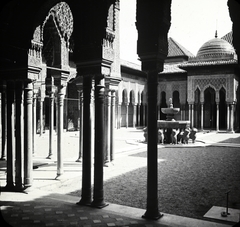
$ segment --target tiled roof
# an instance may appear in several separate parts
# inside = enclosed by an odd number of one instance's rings
[[[164,66],[164,70],[159,74],[166,74],[181,73],[185,73],[186,71],[182,69],[179,68],[179,64],[166,64],[165,62]]]
[[[194,57],[194,55],[189,51],[177,42],[172,38],[170,37],[168,40],[168,57],[186,56],[190,57]]]
[[[228,42],[233,46],[232,40],[233,41],[232,35],[232,31],[226,34],[226,35],[221,38],[222,39]]]
[[[205,61],[191,62],[187,62],[180,65],[178,66],[181,68],[191,67],[198,66],[208,66],[212,65],[210,66],[217,65],[224,65],[237,64],[237,60],[236,59],[232,59],[230,60],[225,60],[209,61]]]

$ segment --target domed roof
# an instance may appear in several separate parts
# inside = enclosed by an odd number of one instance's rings
[[[200,60],[214,60],[214,59],[218,60],[219,58],[223,59],[228,58],[233,58],[234,54],[235,56],[235,51],[232,45],[228,42],[222,39],[218,38],[213,38],[215,39],[212,39],[203,44],[201,48],[199,50],[196,57],[197,58]]]

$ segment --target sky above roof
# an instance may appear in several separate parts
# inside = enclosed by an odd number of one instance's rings
[[[170,30],[169,33],[169,37],[171,37],[195,55],[202,45],[210,39],[214,38],[216,29],[218,32],[218,37],[220,38],[232,30],[232,23],[229,16],[227,0],[172,0],[171,17],[172,17]],[[138,62],[137,49],[137,31],[135,26],[136,18],[136,0],[120,0],[120,58],[133,62]]]

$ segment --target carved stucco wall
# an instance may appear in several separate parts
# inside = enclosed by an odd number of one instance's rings
[[[219,91],[223,88],[225,89],[226,93],[226,102],[227,102],[231,103],[236,101],[236,91],[238,86],[238,82],[235,78],[235,74],[225,74],[223,75],[214,75],[208,76],[204,75],[204,76],[200,75],[188,77],[188,98],[187,100],[189,104],[193,104],[195,99],[194,95],[197,88],[200,90],[200,102],[204,103],[204,91],[208,88],[210,87],[214,89],[216,93],[216,102],[219,102]]]
[[[178,91],[179,92],[179,96],[180,102],[181,104],[185,104],[187,100],[186,101],[187,93],[187,82],[185,81],[174,81],[172,82],[160,82],[158,86],[158,104],[160,104],[161,96],[161,92],[165,92],[166,94],[166,99],[168,102],[169,98],[171,98],[173,97],[173,93],[174,91]]]

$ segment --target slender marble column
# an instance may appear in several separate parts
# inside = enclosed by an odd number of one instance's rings
[[[54,124],[54,94],[53,92],[49,92],[49,153],[47,158],[50,159],[52,158],[53,154],[53,140]]]
[[[234,132],[234,104],[230,104],[230,131],[233,132]]]
[[[24,120],[24,147],[24,187],[26,188],[32,186],[33,182],[33,178],[32,173],[33,173],[32,148],[32,109],[33,111],[32,103],[33,87],[31,82],[29,82],[25,85],[24,102],[25,109]]]
[[[115,97],[116,92],[113,90],[112,89],[111,96],[111,116],[110,123],[111,121],[110,127],[111,131],[110,136],[110,161],[113,162],[115,158],[114,140],[115,126],[115,107],[116,95]]]
[[[91,98],[92,82],[92,78],[90,77],[84,77],[83,80],[83,95],[84,99],[83,108],[83,151],[82,156],[83,154],[82,161],[82,193],[80,201],[76,204],[83,205],[90,205],[92,200],[91,191],[91,161],[92,157],[91,152],[91,142],[92,144],[91,137],[91,105]]]
[[[201,130],[203,131],[204,115],[204,105],[205,104],[201,103]]]
[[[216,103],[216,131],[219,131],[219,103]]]
[[[1,121],[2,125],[1,130],[2,131],[1,136],[1,147],[2,151],[1,156],[1,160],[6,160],[6,121],[7,117],[6,113],[7,115],[6,106],[6,98],[5,87],[3,93],[2,91],[1,102]]]
[[[122,103],[118,103],[118,129],[122,128],[121,127],[121,107]]]
[[[10,81],[8,82],[7,83],[7,137],[7,181],[6,188],[10,189],[10,190],[14,188],[15,168],[15,155],[14,150],[15,146],[14,133],[14,126],[15,122],[14,115],[14,83]]]
[[[128,119],[129,115],[128,117],[129,111],[128,112],[129,103],[124,104],[126,105],[126,128],[128,128]]]
[[[229,132],[230,128],[230,107],[228,103],[227,104],[227,129]]]
[[[190,126],[192,124],[191,121],[191,104],[189,104],[189,112],[188,110],[189,117],[188,118],[190,122]]]
[[[140,122],[141,116],[141,105],[139,102],[137,106],[138,110],[138,118],[137,125],[140,126],[141,126],[141,122],[140,124],[141,120]],[[159,119],[160,119],[160,118],[159,117]]]
[[[16,156],[15,167],[16,165],[15,184],[16,188],[21,191],[23,188],[23,149],[24,145],[23,147],[24,140],[23,142],[24,137],[22,136],[23,134],[23,126],[24,128],[23,121],[23,82],[18,80],[15,84],[15,89],[16,93],[15,102],[16,102],[15,107],[15,140],[16,144],[15,148]],[[26,133],[25,129],[24,132]]]
[[[63,173],[63,167],[62,150],[62,144],[63,128],[64,124],[63,119],[64,101],[65,87],[61,85],[59,85],[58,88],[57,98],[58,106],[58,113],[57,117],[58,121],[57,128],[57,178],[61,176]]]
[[[107,205],[104,201],[103,179],[103,173],[104,151],[104,135],[105,137],[104,130],[104,92],[105,88],[104,83],[104,79],[97,76],[95,78],[95,147],[94,168],[94,184],[93,199],[92,206],[96,207],[101,208],[105,207]]]
[[[39,131],[40,137],[43,133],[43,103],[44,99],[41,95],[39,98],[40,109],[39,112],[40,110],[39,121]]]
[[[146,106],[143,102],[142,106],[143,108],[143,126],[146,126]]]
[[[190,105],[192,106],[191,111],[192,111],[191,116],[191,126],[193,129],[194,125],[194,104]]]
[[[158,142],[157,133],[157,95],[158,75],[158,71],[152,71],[147,73],[148,105],[148,125],[147,129],[148,133],[147,154],[147,209],[143,217],[150,219],[158,219],[163,215],[159,213],[158,204],[158,151],[157,146]]]
[[[34,156],[35,151],[36,131],[36,103],[37,99],[36,97],[36,93],[33,93],[33,102],[32,107],[33,105],[32,116],[33,114],[32,121],[32,143],[33,149],[32,147],[33,154]]]
[[[111,92],[112,91],[108,90],[106,100],[106,104],[107,108],[106,109],[106,119],[105,117],[106,123],[106,129],[105,127],[106,135],[106,139],[105,137],[106,143],[106,153],[105,162],[110,162],[110,137],[111,129],[110,131],[111,121],[111,114],[112,116],[111,107]]]
[[[83,93],[81,90],[79,93],[79,122],[80,120],[79,125],[79,155],[77,160],[76,161],[76,162],[80,162],[82,161],[83,145]]]
[[[136,117],[137,119],[136,111],[137,113],[137,108],[135,104],[133,104],[133,126],[135,129],[136,125],[136,121],[137,123]]]

